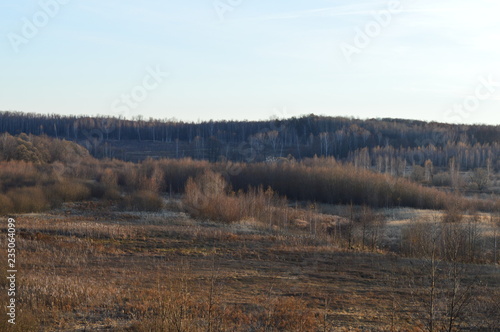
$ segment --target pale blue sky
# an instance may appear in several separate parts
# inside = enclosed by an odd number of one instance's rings
[[[312,113],[335,116],[352,116],[361,118],[392,117],[452,122],[500,124],[500,2],[496,0],[405,0],[397,1],[359,0],[289,0],[285,1],[245,0],[173,0],[169,1],[137,0],[65,0],[66,4],[44,8],[43,3],[53,3],[58,0],[17,0],[0,3],[0,109],[42,113],[138,116],[184,120],[233,119],[268,119],[275,116],[286,117]],[[361,48],[347,61],[342,50],[345,45],[356,47],[354,40],[358,31],[374,25],[373,11],[385,10],[395,3],[400,5],[400,10],[392,12],[379,31],[372,30],[368,46]],[[146,95],[137,94],[132,107],[121,99],[124,94],[144,92],[142,86],[145,78],[151,88]],[[214,2],[237,4],[221,18],[214,6]],[[156,68],[170,74],[158,84],[147,75]],[[26,24],[40,24],[37,34],[26,35]]]

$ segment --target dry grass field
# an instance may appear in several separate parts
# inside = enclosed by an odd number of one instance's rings
[[[18,229],[18,314],[16,327],[7,329],[5,319],[0,320],[0,330],[5,331],[426,331],[428,326],[429,298],[429,260],[406,257],[390,252],[390,246],[382,246],[370,252],[355,245],[349,248],[339,244],[322,227],[313,234],[308,226],[283,228],[273,227],[251,220],[232,223],[219,223],[193,219],[178,209],[178,202],[167,204],[170,208],[158,213],[126,212],[98,201],[65,203],[62,208],[39,214],[23,214],[15,216]],[[456,301],[469,294],[452,328],[474,331],[499,331],[500,275],[497,265],[458,264],[461,272]],[[448,270],[443,262],[437,270],[434,310],[435,326],[448,327],[447,309],[451,300]],[[388,220],[383,227],[383,238],[393,242],[416,216],[424,217],[427,212],[409,209],[385,210]],[[318,206],[317,218],[328,218],[329,213],[338,213],[346,207]],[[5,304],[7,292],[2,289],[0,300]],[[6,239],[2,237],[0,245],[4,248]]]

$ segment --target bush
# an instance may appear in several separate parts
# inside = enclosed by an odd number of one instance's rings
[[[14,206],[12,201],[8,196],[1,194],[0,195],[0,214],[5,214],[13,212]]]
[[[239,220],[240,215],[234,209],[238,205],[234,198],[227,195],[229,189],[226,181],[220,174],[207,170],[201,175],[194,178],[189,178],[186,184],[185,191],[184,202],[187,209],[190,214],[195,217],[199,217],[228,222]]]
[[[12,188],[27,186],[35,186],[40,178],[41,174],[37,169],[34,164],[26,162],[18,161],[12,161],[8,162],[0,162],[0,181],[2,190],[8,190]]]
[[[90,194],[92,198],[101,199],[103,199],[115,201],[120,199],[121,197],[120,192],[117,187],[111,186],[106,185],[106,184],[94,182],[90,184]]]
[[[10,190],[6,195],[12,200],[14,207],[14,212],[19,213],[27,213],[40,212],[46,210],[50,208],[50,204],[46,197],[46,193],[42,189],[38,187],[26,187]]]
[[[91,192],[91,196],[94,198],[100,199],[103,198],[106,192],[106,187],[104,184],[98,183],[92,183],[90,186]]]
[[[49,188],[49,192],[51,192],[51,194],[65,202],[80,201],[88,199],[91,197],[91,191],[89,187],[81,183],[75,182],[64,181],[56,184]]]
[[[432,183],[434,186],[449,187],[452,185],[451,177],[449,173],[443,172],[436,174],[433,178]]]
[[[288,210],[288,206],[286,198],[280,198],[270,187],[265,191],[261,185],[258,189],[250,188],[246,193],[240,190],[237,194],[231,191],[229,186],[221,174],[208,170],[202,174],[193,179],[193,178],[188,179],[185,189],[185,195],[183,201],[187,211],[194,217],[205,218],[226,222],[233,222],[248,218],[257,220],[270,226],[288,222],[291,215]]]
[[[163,210],[164,203],[162,198],[156,194],[150,191],[139,191],[128,195],[122,200],[121,205],[123,209],[135,211],[149,211],[154,212]]]

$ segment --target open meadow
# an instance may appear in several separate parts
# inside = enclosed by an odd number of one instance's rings
[[[440,213],[407,209],[384,210],[391,219],[381,227],[376,249],[361,247],[360,230],[356,231],[349,249],[344,241],[336,241],[320,221],[315,235],[308,223],[287,228],[275,227],[253,220],[230,223],[196,220],[179,210],[180,200],[174,199],[167,202],[167,208],[159,212],[126,212],[99,202],[68,203],[57,209],[43,213],[15,215],[18,229],[19,306],[17,331],[411,331],[425,330],[429,323],[430,295],[434,291],[434,325],[444,327],[449,324],[448,306],[454,298],[457,304],[454,326],[473,331],[494,331],[499,329],[500,278],[497,266],[478,263],[457,263],[459,288],[453,298],[452,267],[441,263],[433,280],[430,261],[390,252],[396,242],[402,243],[411,220],[431,220]],[[481,239],[489,234],[491,225],[486,220],[480,221]],[[317,209],[341,212],[346,207],[324,206]],[[329,215],[317,212],[311,215],[311,219],[326,220]],[[436,282],[435,290],[431,286],[431,280]]]

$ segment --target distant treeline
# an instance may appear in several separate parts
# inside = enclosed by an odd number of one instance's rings
[[[106,117],[85,117],[29,114],[16,112],[0,112],[0,132],[6,132],[13,135],[23,133],[48,136],[75,141],[87,147],[94,156],[136,160],[152,157],[192,158],[213,161],[224,159],[257,162],[268,159],[292,156],[298,160],[315,156],[333,157],[338,160],[351,162],[365,168],[375,168],[379,171],[397,174],[407,165],[424,165],[429,159],[435,167],[449,167],[451,161],[462,170],[478,168],[500,169],[500,126],[474,125],[459,125],[395,119],[377,119],[363,120],[341,117],[328,117],[312,115],[296,118],[261,121],[213,121],[192,123],[170,120],[145,119],[138,117],[133,120]],[[135,151],[139,152],[136,157],[126,157]],[[141,142],[140,146],[130,142]]]

